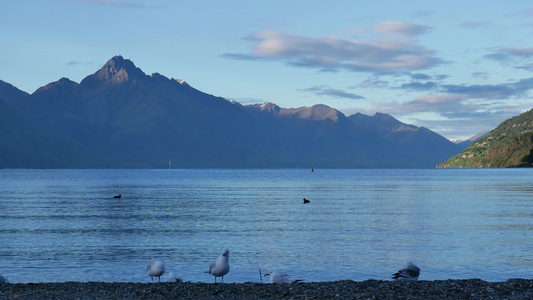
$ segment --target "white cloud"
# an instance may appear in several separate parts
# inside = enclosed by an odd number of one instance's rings
[[[410,23],[402,21],[388,21],[379,24],[374,27],[376,32],[381,33],[392,36],[396,36],[407,37],[411,38],[426,32],[426,31],[430,30],[431,27],[420,25]]]
[[[290,66],[314,68],[326,71],[332,71],[345,70],[355,72],[385,73],[402,72],[431,68],[444,62],[435,56],[435,50],[428,49],[418,44],[414,37],[427,31],[430,27],[397,21],[391,21],[376,25],[373,29],[373,33],[377,34],[380,38],[369,40],[343,39],[333,36],[317,38],[283,33],[279,31],[264,31],[253,33],[245,39],[255,43],[250,54],[224,54],[225,57],[237,59],[275,61],[283,62]]]
[[[339,98],[343,98],[355,100],[360,99],[364,99],[366,98],[362,96],[357,94],[351,93],[341,90],[332,88],[325,86],[316,86],[302,90],[314,93],[317,95],[322,96],[334,97]]]

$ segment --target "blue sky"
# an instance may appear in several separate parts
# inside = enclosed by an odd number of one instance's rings
[[[529,1],[344,1],[243,1],[73,0],[0,0],[0,78],[29,93],[64,76],[79,83],[85,77],[95,72],[113,56],[120,55],[131,60],[147,74],[157,72],[165,76],[184,80],[201,91],[245,104],[271,102],[286,108],[326,104],[348,115],[359,112],[370,115],[377,112],[388,113],[403,122],[428,128],[450,139],[466,139],[482,131],[493,129],[504,120],[533,108],[533,4]]]

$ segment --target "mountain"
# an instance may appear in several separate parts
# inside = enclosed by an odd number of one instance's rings
[[[465,148],[466,148],[476,141],[484,137],[489,134],[490,130],[488,130],[479,133],[465,140],[452,140],[454,143],[462,146]]]
[[[529,165],[533,162],[533,110],[509,119],[503,122],[496,128],[483,138],[478,140],[467,148],[461,153],[438,165],[438,168],[496,168]]]
[[[0,140],[0,167],[5,168],[74,168],[105,167],[104,162],[99,160],[97,156],[77,142],[67,137],[53,131],[44,128],[28,120],[10,108],[4,101],[0,100]]]
[[[166,77],[157,73],[147,75],[129,60],[117,55],[109,60],[101,69],[83,79],[79,84],[64,78],[40,88],[32,94],[11,103],[11,107],[23,116],[45,128],[74,140],[106,162],[106,166],[122,168],[128,167],[161,168],[168,166],[168,160],[172,161],[172,166],[180,168],[284,168],[288,167],[343,168],[433,168],[439,162],[458,153],[464,149],[428,129],[405,124],[386,114],[346,116],[340,112],[325,105],[286,109],[271,103],[247,106],[196,90],[184,81]]]
[[[18,89],[12,85],[4,81],[0,80],[0,97],[2,100],[8,104],[10,104],[18,100],[28,96],[29,94],[25,92]]]

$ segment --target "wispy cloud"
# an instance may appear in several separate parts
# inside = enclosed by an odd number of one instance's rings
[[[400,89],[402,89],[410,91],[426,91],[433,90],[437,88],[437,83],[429,81],[424,83],[418,82],[413,82],[400,85]]]
[[[374,29],[376,32],[391,36],[397,36],[411,38],[415,37],[428,31],[432,28],[428,26],[414,24],[402,21],[388,21],[375,25]]]
[[[477,72],[470,74],[475,78],[480,78],[485,80],[488,79],[489,75],[489,73],[487,72]]]
[[[431,93],[413,98],[413,99],[401,102],[394,101],[377,103],[376,107],[401,119],[408,119],[420,126],[425,126],[435,131],[448,136],[462,136],[466,131],[475,133],[491,129],[504,120],[531,108],[530,100],[530,94],[533,89],[533,77],[508,83],[489,85],[446,85],[433,82],[419,83],[415,82],[404,84],[398,88],[414,91],[431,90]],[[416,117],[422,114],[430,114],[430,118]],[[456,126],[459,121],[462,125],[460,127]]]
[[[354,86],[357,88],[364,88],[377,89],[388,88],[389,84],[389,82],[384,80],[374,79],[367,79]]]
[[[435,56],[435,50],[426,48],[419,44],[415,37],[428,31],[430,27],[398,21],[389,21],[377,25],[372,28],[372,33],[379,37],[370,40],[354,39],[344,39],[332,36],[319,38],[308,37],[299,35],[288,34],[278,31],[263,31],[254,33],[244,39],[255,44],[250,54],[236,53],[227,53],[222,56],[235,59],[282,62],[290,66],[318,69],[322,71],[335,71],[344,70],[354,72],[386,73],[403,72],[430,68],[445,63]]]
[[[479,28],[488,26],[490,23],[486,21],[467,21],[459,24],[459,26],[467,28]]]
[[[405,83],[396,88],[410,91],[432,91],[441,95],[434,95],[428,96],[434,104],[435,99],[449,99],[450,97],[456,99],[480,99],[484,101],[487,100],[504,100],[513,98],[524,97],[533,89],[533,78],[526,78],[514,82],[498,84],[489,84],[485,85],[475,84],[469,85],[465,84],[461,85],[455,84],[443,84],[433,81],[419,82],[421,81],[414,81],[409,83]],[[425,97],[421,97],[420,99],[425,99]],[[483,76],[483,73],[478,76]]]
[[[508,65],[514,65],[515,68],[522,69],[530,70],[533,63],[533,48],[498,48],[492,53],[484,56],[483,58],[500,62],[500,63]]]
[[[347,92],[342,90],[336,89],[331,88],[326,86],[316,86],[302,90],[304,91],[311,92],[317,95],[322,96],[327,96],[340,98],[344,98],[356,100],[359,99],[364,99],[366,98],[362,96],[357,94]]]
[[[420,73],[416,73],[414,74],[409,74],[410,77],[414,80],[431,80],[432,78],[432,76],[425,74]]]
[[[466,95],[464,96],[471,99],[481,99],[502,100],[515,97],[524,97],[529,91],[533,90],[533,78],[526,78],[515,82],[491,85],[442,85],[442,91],[446,93]]]

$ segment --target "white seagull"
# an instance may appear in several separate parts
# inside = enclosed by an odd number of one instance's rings
[[[150,258],[148,262],[147,263],[147,270],[148,274],[152,279],[152,283],[153,281],[153,277],[158,277],[160,283],[160,276],[164,274],[166,270],[165,266],[164,261],[158,258]]]
[[[212,262],[210,266],[209,271],[205,272],[215,276],[215,284],[216,282],[216,278],[218,277],[222,277],[222,284],[223,282],[223,276],[227,274],[228,273],[230,269],[229,262],[229,250],[225,249],[220,257],[219,257],[214,261]]]
[[[297,283],[303,281],[302,279],[292,280],[288,274],[281,272],[277,270],[271,270],[270,272],[264,275],[265,276],[270,276],[270,283],[274,284],[277,283]]]
[[[418,280],[418,278],[420,274],[420,268],[419,268],[411,262],[409,262],[405,267],[394,274],[393,275],[392,279],[401,280]]]
[[[169,272],[168,276],[169,278],[168,282],[175,282],[182,283],[183,281],[180,277],[176,277],[174,273],[175,272]]]

